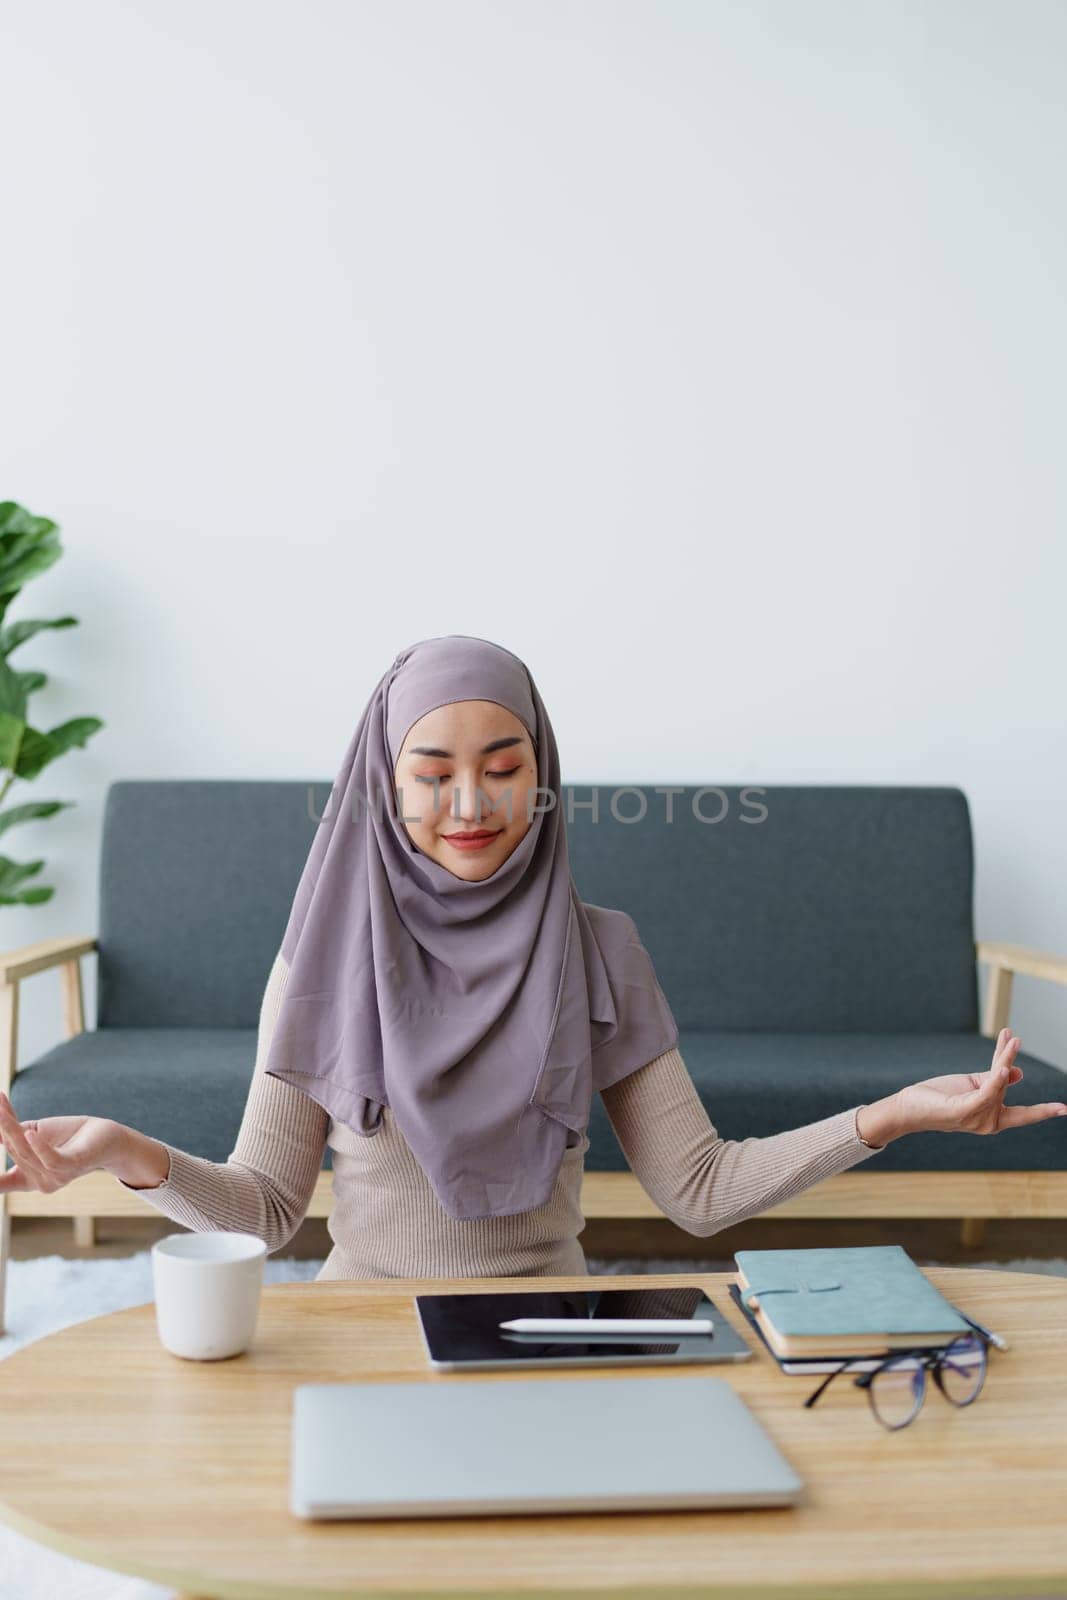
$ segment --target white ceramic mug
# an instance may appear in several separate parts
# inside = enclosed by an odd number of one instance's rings
[[[171,1234],[154,1243],[151,1250],[157,1326],[162,1345],[175,1356],[196,1360],[216,1360],[244,1352],[252,1342],[260,1303],[267,1246],[261,1238],[242,1232],[210,1231]]]

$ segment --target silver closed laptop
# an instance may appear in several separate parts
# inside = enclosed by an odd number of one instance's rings
[[[317,1519],[426,1517],[475,1514],[771,1506],[794,1503],[805,1485],[744,1401],[721,1377],[671,1376],[531,1378],[297,1385],[293,1397],[290,1510],[297,1517]]]

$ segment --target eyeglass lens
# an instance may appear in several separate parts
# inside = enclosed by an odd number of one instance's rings
[[[880,1368],[874,1375],[869,1390],[871,1403],[880,1421],[888,1428],[898,1428],[911,1421],[923,1403],[926,1381],[925,1358],[914,1355],[903,1355]],[[942,1353],[940,1365],[941,1381],[946,1397],[955,1405],[966,1405],[975,1399],[984,1379],[986,1362],[984,1345],[975,1335],[963,1335]]]
[[[941,1382],[947,1397],[958,1405],[966,1405],[975,1398],[982,1385],[986,1369],[986,1355],[985,1348],[981,1341],[973,1336],[964,1336],[946,1350],[940,1366]]]
[[[914,1356],[902,1356],[880,1368],[875,1374],[869,1389],[871,1403],[880,1421],[889,1428],[899,1428],[910,1421],[922,1404],[925,1387],[925,1370],[922,1358]]]

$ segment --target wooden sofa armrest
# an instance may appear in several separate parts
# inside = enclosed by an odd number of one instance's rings
[[[98,949],[96,938],[89,936],[64,936],[40,941],[0,955],[0,1089],[8,1093],[17,1069],[17,1050],[19,983],[24,978],[51,968],[60,967],[61,987],[65,1038],[73,1037],[84,1029],[84,1016],[80,958]]]
[[[1017,972],[1067,986],[1067,957],[1039,951],[1017,944],[981,941],[976,944],[977,961],[990,965],[990,970],[981,1032],[994,1039],[1008,1022],[1013,978]]]
[[[11,983],[33,974],[77,959],[96,950],[98,941],[90,936],[64,936],[37,942],[6,953],[0,953],[0,983]]]

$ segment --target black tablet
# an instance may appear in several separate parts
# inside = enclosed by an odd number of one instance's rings
[[[428,1361],[433,1368],[452,1371],[497,1368],[536,1368],[562,1366],[628,1366],[658,1364],[695,1364],[750,1359],[753,1350],[725,1319],[701,1286],[682,1281],[671,1287],[550,1291],[534,1288],[521,1291],[415,1295],[414,1300]],[[499,1324],[519,1318],[567,1320],[639,1319],[643,1321],[709,1319],[713,1324],[711,1333],[675,1333],[658,1337],[653,1333],[598,1333],[595,1328],[535,1334],[503,1330]]]

